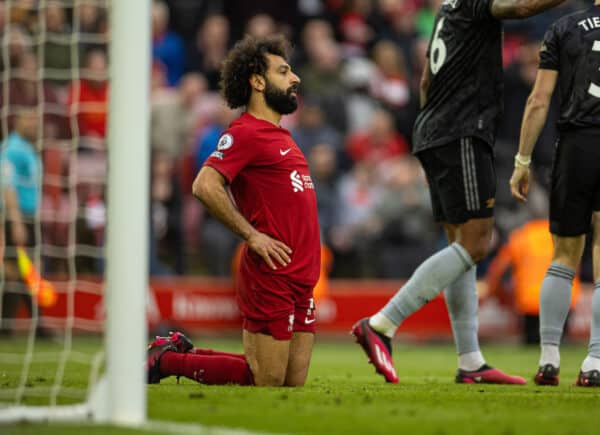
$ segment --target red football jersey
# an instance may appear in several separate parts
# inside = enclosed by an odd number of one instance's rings
[[[314,287],[318,279],[320,270],[320,234],[315,191],[306,159],[286,129],[278,127],[269,122],[244,113],[221,135],[216,150],[205,163],[220,172],[229,182],[233,197],[240,212],[257,230],[285,243],[292,249],[291,263],[285,267],[275,262],[278,270],[272,270],[257,254],[246,249],[242,260],[254,265],[262,271],[283,276],[295,282]]]

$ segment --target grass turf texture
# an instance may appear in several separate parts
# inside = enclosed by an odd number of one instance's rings
[[[454,349],[448,345],[407,346],[395,341],[394,359],[400,378],[400,385],[386,385],[381,377],[375,374],[359,347],[348,339],[338,341],[319,341],[316,345],[307,386],[299,389],[226,386],[203,386],[184,378],[178,386],[174,378],[163,380],[160,385],[151,385],[148,389],[149,419],[235,428],[261,432],[318,434],[379,433],[453,434],[600,434],[599,389],[578,388],[571,386],[576,377],[580,363],[586,352],[585,345],[564,346],[562,351],[561,387],[538,387],[530,380],[537,366],[538,348],[485,345],[483,351],[489,363],[509,372],[525,376],[530,382],[525,386],[459,385],[453,383],[456,364]],[[81,426],[23,424],[0,427],[1,434],[75,434],[81,432]],[[34,364],[30,379],[30,385],[51,385],[55,364]],[[89,366],[70,363],[67,375],[69,385],[85,388]],[[195,343],[202,347],[241,352],[239,340],[211,340],[195,339]],[[20,372],[17,366],[3,364],[0,368],[0,389],[14,387]],[[134,434],[149,432],[85,426],[86,433]],[[82,352],[95,350],[99,341],[77,339],[75,347]],[[19,340],[0,341],[0,353],[17,351]],[[37,350],[51,350],[52,345],[46,342],[37,342]]]

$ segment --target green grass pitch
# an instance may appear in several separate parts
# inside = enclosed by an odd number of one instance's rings
[[[184,378],[178,386],[173,378],[148,387],[148,413],[150,419],[261,432],[309,434],[503,434],[600,434],[600,389],[588,389],[572,387],[580,363],[586,352],[585,345],[564,346],[562,352],[561,387],[537,387],[530,380],[527,386],[459,385],[453,383],[457,359],[451,345],[404,345],[397,340],[394,346],[394,359],[400,378],[400,385],[387,385],[368,363],[360,348],[348,338],[335,341],[319,339],[315,348],[308,382],[304,388],[260,388],[229,386],[203,386]],[[484,345],[483,350],[488,363],[530,379],[537,365],[538,349],[504,345]],[[0,426],[0,434],[82,434],[121,434],[150,433],[146,431],[75,425],[20,425]],[[51,385],[54,367],[51,363],[33,365],[30,385]],[[67,385],[85,387],[89,367],[75,363],[69,365]],[[201,346],[237,352],[242,350],[238,340],[209,340],[196,338],[195,343]],[[2,365],[0,369],[0,389],[15,386],[19,369],[11,365]],[[0,352],[14,352],[20,343],[16,340],[0,341]],[[88,351],[98,345],[98,340],[78,339],[75,344]],[[49,350],[51,344],[38,342],[39,350]]]

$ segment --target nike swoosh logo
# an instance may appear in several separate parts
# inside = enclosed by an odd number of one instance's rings
[[[283,156],[284,156],[291,151],[291,148],[289,148],[286,150],[285,151],[280,149],[279,151],[282,157]]]
[[[310,324],[316,321],[316,319],[312,318],[314,319],[311,319],[305,318],[305,324]]]

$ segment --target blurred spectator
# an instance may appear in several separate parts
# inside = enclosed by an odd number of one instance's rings
[[[303,65],[309,61],[309,52],[312,52],[314,45],[318,44],[321,41],[327,40],[332,41],[334,40],[334,31],[331,23],[323,19],[313,18],[306,22],[301,32],[301,45],[294,50],[294,64],[299,65]]]
[[[75,3],[76,7],[75,14],[77,15],[79,22],[79,29],[81,33],[92,34],[102,34],[107,32],[106,8],[102,7],[90,0]]]
[[[499,137],[517,145],[519,138],[520,128],[514,128],[513,126],[520,126],[525,105],[528,96],[535,81],[539,60],[539,55],[540,41],[523,41],[524,43],[518,47],[516,60],[505,71],[505,110],[503,118],[503,128],[499,128]]]
[[[229,41],[229,21],[224,15],[211,15],[206,18],[201,26],[198,30],[195,40],[188,50],[187,70],[202,73],[206,78],[208,82],[208,88],[211,90],[219,90],[219,71],[221,63],[224,59],[228,49]]]
[[[80,37],[79,43],[80,47],[80,53],[85,53],[94,48],[106,48],[108,41],[108,31],[107,12],[106,8],[94,3],[93,0],[82,1],[75,3],[74,15],[74,19],[78,20],[78,26]]]
[[[34,314],[30,290],[24,285],[17,265],[16,247],[29,248],[39,246],[41,241],[36,239],[35,218],[41,204],[41,193],[39,188],[42,176],[42,167],[40,158],[35,145],[38,141],[39,127],[38,115],[34,108],[19,109],[16,116],[15,127],[3,145],[0,160],[2,178],[3,204],[6,222],[2,222],[1,229],[4,233],[3,244],[9,249],[3,250],[3,263],[4,275],[2,297],[1,329],[3,333],[12,333],[20,302],[24,302],[32,318]],[[47,332],[38,323],[36,332],[41,336],[46,336]]]
[[[298,0],[261,0],[256,2],[245,0],[223,0],[223,14],[230,20],[233,40],[237,40],[243,38],[243,32],[247,30],[246,25],[252,17],[258,14],[264,14],[270,16],[277,24],[277,31],[284,34],[291,39],[293,29],[298,29],[302,17],[299,13],[297,5]]]
[[[416,22],[416,26],[418,33],[421,37],[429,37],[429,35],[432,35],[434,22],[435,20],[435,15],[442,3],[442,0],[426,0],[424,6],[418,11]]]
[[[339,32],[342,38],[342,45],[344,53],[344,57],[350,57],[364,54],[368,45],[375,35],[373,30],[368,22],[368,18],[372,11],[372,0],[345,0],[341,10],[339,21]]]
[[[418,9],[416,3],[412,0],[379,0],[379,14],[375,16],[379,40],[388,40],[394,42],[401,51],[406,61],[409,70],[413,71],[413,56],[414,46],[419,37],[416,26]],[[423,38],[429,39],[430,33],[427,33]]]
[[[343,96],[345,90],[341,78],[342,60],[340,46],[332,39],[321,39],[323,40],[312,41],[305,48],[308,56],[308,60],[307,64],[300,68],[300,76],[302,80],[301,87],[303,94],[310,95],[318,95],[325,96],[329,95],[338,96]]]
[[[499,169],[510,177],[513,166],[513,157],[517,150],[518,146],[520,127],[526,102],[535,81],[539,62],[539,50],[541,42],[537,41],[526,41],[518,48],[515,62],[505,70],[505,107],[499,131],[498,138],[510,144],[509,150],[503,149],[500,156],[502,159],[506,153],[510,153],[510,157],[506,155],[506,161],[499,162],[503,167]],[[558,117],[558,108],[557,101],[553,101],[548,112],[548,119],[543,128],[535,148],[534,158],[536,163],[535,172],[539,181],[545,188],[549,188],[549,181],[554,151],[554,143],[557,136],[556,121]]]
[[[427,55],[429,40],[424,38],[420,38],[415,40],[411,47],[410,56],[412,60],[411,65],[411,73],[412,77],[411,82],[411,87],[416,94],[419,95],[420,82],[424,68],[429,61]]]
[[[186,266],[185,256],[187,244],[184,240],[184,205],[186,201],[182,190],[189,191],[192,182],[186,180],[187,173],[192,171],[189,167],[189,155],[192,151],[193,138],[197,127],[197,119],[196,108],[207,89],[206,79],[199,73],[187,73],[181,79],[175,91],[169,92],[155,92],[152,99],[151,120],[151,143],[153,155],[152,194],[151,258],[150,263],[152,274],[159,275],[170,274],[172,270],[179,274],[184,273]]]
[[[103,191],[101,183],[90,184],[88,195],[84,204],[84,218],[86,229],[88,229],[91,237],[91,243],[95,246],[102,246],[104,239],[104,231],[106,224],[106,208],[103,196]]]
[[[584,0],[568,0],[558,4],[554,7],[549,9],[542,14],[535,15],[524,20],[520,28],[522,35],[531,40],[542,40],[548,28],[561,17],[571,13],[577,10],[586,8],[589,3]],[[511,22],[512,26],[519,23]]]
[[[323,243],[329,244],[330,231],[335,226],[339,203],[336,190],[337,174],[337,154],[335,148],[327,143],[316,143],[306,155],[315,189],[317,200],[318,213]]]
[[[160,152],[155,152],[152,157],[151,174],[151,210],[150,271],[151,275],[171,275],[173,270],[178,274],[184,274],[186,267],[182,223],[182,202],[180,185],[177,179],[177,175],[172,157]]]
[[[384,40],[379,42],[373,47],[372,54],[373,60],[377,68],[377,73],[371,83],[371,89],[373,96],[382,102],[394,114],[396,126],[400,133],[407,138],[411,138],[413,125],[417,115],[418,107],[416,95],[411,92],[410,83],[408,79],[404,58],[402,53],[394,43]]]
[[[246,33],[252,35],[256,37],[265,37],[275,33],[277,30],[276,24],[272,17],[264,13],[263,13],[252,16],[248,21],[246,27]]]
[[[502,246],[488,268],[486,279],[488,288],[486,297],[494,296],[506,303],[518,313],[521,318],[522,339],[524,344],[539,344],[540,339],[539,330],[540,326],[539,317],[541,285],[553,257],[553,242],[549,229],[547,197],[538,187],[532,185],[529,195],[528,207],[532,219],[510,233],[507,243]],[[573,282],[571,301],[571,309],[575,306],[580,295],[580,281],[577,275]],[[504,279],[508,273],[510,280]]]
[[[362,132],[356,132],[348,138],[347,153],[354,162],[364,162],[372,165],[376,165],[390,158],[403,155],[409,153],[409,147],[407,141],[396,131],[391,114],[384,110],[377,110],[371,119],[368,129]]]
[[[382,191],[373,167],[362,163],[357,163],[349,172],[340,178],[337,189],[337,201],[339,205],[335,221],[329,235],[330,245],[336,259],[332,274],[336,276],[348,276],[357,277],[369,275],[373,277],[373,271],[368,269],[371,263],[373,244],[381,229],[379,219],[374,219],[376,206],[379,202]]]
[[[60,213],[65,213],[68,217],[69,225],[73,225],[73,213],[72,206],[83,207],[84,213],[76,215],[76,240],[80,243],[100,247],[104,245],[104,232],[106,223],[104,190],[107,177],[107,159],[106,152],[97,148],[93,149],[85,148],[82,153],[81,147],[76,154],[76,159],[68,159],[68,165],[67,174],[75,174],[74,178],[77,182],[76,189],[77,203],[73,205],[73,200],[68,198],[67,211],[59,210]],[[91,273],[102,273],[104,265],[101,258],[88,257],[77,259],[79,266]],[[68,190],[65,194],[70,195],[72,187],[64,186]]]
[[[336,130],[326,123],[326,116],[317,97],[308,97],[303,100],[301,109],[299,112],[298,124],[291,132],[292,136],[306,157],[310,154],[312,147],[318,144],[327,144],[332,147],[338,158],[346,159],[344,153],[342,137]]]
[[[175,92],[153,98],[151,110],[151,143],[152,149],[165,155],[174,160],[181,158],[183,154],[190,147],[196,121],[193,109],[207,87],[206,80],[201,74],[189,73],[182,78]]]
[[[155,0],[152,6],[152,36],[153,40],[152,49],[153,57],[161,62],[165,65],[167,74],[167,82],[169,86],[176,86],[184,72],[186,60],[185,45],[183,39],[174,32],[169,30],[169,12],[168,8],[164,2],[159,0]]]
[[[62,187],[61,185],[65,160],[67,153],[59,139],[65,139],[68,134],[68,122],[65,105],[59,102],[57,94],[52,86],[45,80],[39,82],[38,56],[28,51],[23,57],[21,66],[9,82],[9,106],[12,111],[27,107],[39,114],[43,113],[43,121],[40,136],[42,140],[42,150],[41,154],[44,171],[42,193],[43,197],[41,213],[42,229],[42,243],[66,246],[68,225],[61,224],[57,218],[59,210],[63,208]],[[61,262],[56,258],[50,258],[45,263],[46,270],[56,272],[56,264]],[[14,126],[13,116],[8,116],[8,127]],[[0,107],[3,100],[0,89]]]
[[[105,139],[106,129],[108,94],[109,83],[108,82],[107,59],[104,51],[96,49],[86,54],[83,68],[81,72],[81,79],[71,83],[68,94],[67,102],[71,118],[76,117],[77,125],[77,132],[71,132],[85,138],[83,142],[88,146],[94,147],[94,139]],[[103,143],[99,147],[104,148]]]
[[[15,127],[7,139],[2,154],[2,168],[3,189],[7,190],[5,201],[7,218],[12,224],[9,232],[13,232],[16,245],[23,245],[28,241],[25,223],[33,223],[36,212],[40,204],[40,195],[39,188],[42,171],[41,161],[35,145],[38,141],[39,131],[39,122],[36,108],[20,108],[16,113]]]
[[[324,14],[325,10],[324,0],[298,0],[298,12],[302,15],[307,17],[311,17],[320,16]]]
[[[7,20],[6,14],[7,10],[3,1],[1,4],[0,2],[0,33],[1,35],[5,35],[6,26]]]
[[[206,271],[209,275],[224,277],[228,276],[230,272],[230,264],[237,246],[241,240],[218,221],[210,214],[204,215],[204,220],[201,229],[201,248],[200,250],[204,267]]]
[[[333,39],[325,39],[318,41],[311,41],[305,49],[308,56],[308,62],[300,68],[299,75],[302,80],[300,90],[304,96],[319,96],[323,109],[328,116],[328,122],[340,131],[344,131],[347,125],[344,96],[346,89],[341,79],[342,67],[341,51],[339,46]]]
[[[1,70],[17,68],[21,65],[22,59],[26,52],[31,52],[33,43],[30,37],[21,26],[15,25],[12,24],[8,32],[2,34],[3,48],[8,46],[8,65],[5,65],[5,55],[0,56],[0,62]]]
[[[372,81],[372,91],[374,96],[393,108],[400,108],[406,106],[410,99],[410,90],[406,78],[406,70],[402,54],[394,43],[383,40],[374,45],[372,52],[372,57],[377,69],[377,74]]]
[[[65,107],[59,103],[57,95],[53,88],[45,81],[40,84],[38,81],[38,65],[37,56],[30,52],[25,52],[22,56],[19,69],[17,68],[8,83],[8,96],[7,101],[9,106],[8,127],[10,129],[14,128],[14,114],[10,114],[15,108],[22,107],[30,107],[34,109],[43,101],[44,104],[42,108],[44,114],[43,121],[43,133],[45,138],[64,138],[66,135],[67,123]],[[4,85],[0,89],[0,108],[4,106],[5,101],[4,94]],[[39,94],[41,90],[42,95]]]
[[[195,129],[196,137],[189,152],[184,153],[179,175],[183,193],[183,223],[186,248],[189,253],[197,253],[200,246],[201,229],[204,217],[203,205],[192,196],[184,194],[191,190],[192,183],[201,165],[215,149],[220,134],[229,124],[234,117],[239,116],[239,110],[233,111],[227,107],[220,95],[208,92],[203,94],[194,112],[196,121]]]
[[[194,173],[198,172],[205,161],[216,149],[218,140],[222,133],[236,117],[240,115],[239,110],[230,109],[223,100],[214,115],[214,118],[203,128],[198,137],[197,143],[194,150]]]
[[[496,171],[499,186],[506,186],[514,169],[514,154],[517,152],[521,122],[526,102],[536,77],[539,58],[539,42],[525,42],[516,51],[515,62],[506,69],[505,78],[505,108],[502,116],[497,138],[496,155]],[[557,134],[556,121],[558,114],[556,101],[549,107],[548,116],[549,121],[544,125],[535,150],[535,164],[532,169],[539,184],[546,189],[548,188],[554,150],[554,142]],[[496,196],[496,225],[502,242],[506,241],[509,234],[516,228],[521,226],[530,218],[527,210],[521,207],[515,202],[510,193],[510,189],[498,189]]]
[[[202,223],[199,228],[186,226],[191,229],[197,229],[200,233],[200,249],[203,265],[210,275],[227,276],[230,271],[229,267],[232,257],[240,239],[210,214],[206,213],[201,209]],[[204,162],[216,148],[217,143],[222,131],[226,129],[234,118],[239,116],[239,111],[230,109],[221,99],[218,107],[209,122],[199,135],[193,158],[194,158],[195,174]],[[189,211],[192,204],[185,204]]]
[[[14,25],[20,27],[25,30],[30,34],[34,34],[38,30],[39,26],[38,11],[36,2],[32,0],[15,0],[11,2],[9,11],[10,11],[9,17],[11,25]],[[6,4],[5,2],[2,6]]]
[[[66,20],[65,9],[59,2],[53,1],[47,3],[45,10],[45,15],[46,37],[43,48],[44,52],[44,67],[51,70],[51,82],[60,85],[66,85],[72,77],[72,67],[77,68],[79,65],[73,65],[71,42],[71,29]]]
[[[367,130],[370,122],[376,112],[381,108],[381,104],[371,95],[371,83],[376,74],[376,69],[374,64],[368,59],[360,57],[354,57],[346,62],[343,68],[342,75],[343,82],[348,89],[345,100],[348,128],[346,134],[352,134],[361,131]]]
[[[154,60],[152,61],[151,70],[150,84],[151,90],[151,100],[157,97],[163,96],[165,94],[170,94],[172,90],[167,87],[166,69],[160,61]]]
[[[77,226],[77,240],[96,246],[103,246],[104,220],[98,218],[98,211],[104,209],[104,185],[106,178],[106,145],[105,140],[106,132],[109,88],[106,53],[100,49],[93,49],[84,55],[84,65],[80,73],[81,79],[71,83],[68,93],[67,102],[71,119],[72,135],[79,138],[75,168],[71,166],[70,171],[76,172],[78,203],[86,206],[86,215],[79,218],[80,222]],[[100,273],[103,268],[102,262],[91,260],[80,265],[96,273]]]
[[[186,42],[193,40],[197,31],[205,17],[215,14],[223,12],[223,0],[166,0],[170,11],[170,27],[176,31]]]
[[[409,276],[421,262],[435,252],[440,233],[438,225],[434,222],[432,214],[428,188],[424,173],[417,159],[408,155],[403,157],[392,159],[380,165],[378,170],[382,178],[382,192],[375,209],[375,217],[380,220],[381,231],[378,239],[377,276],[384,278],[400,278]]]

